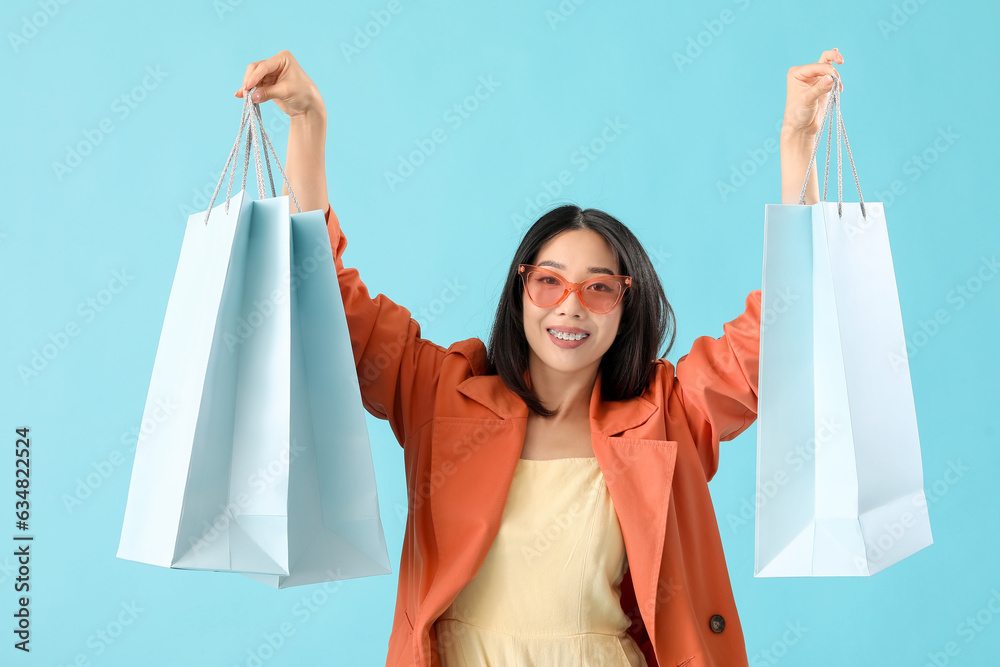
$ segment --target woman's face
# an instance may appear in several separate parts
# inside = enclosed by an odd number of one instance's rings
[[[596,373],[601,358],[610,347],[617,333],[623,306],[621,301],[607,314],[595,314],[583,305],[578,292],[573,291],[560,304],[547,308],[540,308],[532,303],[526,292],[522,292],[525,334],[530,347],[530,369],[540,363],[554,370],[568,373],[590,368]],[[599,275],[620,275],[618,263],[614,252],[601,235],[591,230],[566,230],[548,241],[539,251],[533,264],[554,271],[570,282],[580,282]],[[589,333],[576,348],[566,348],[548,331],[553,328],[574,328]]]

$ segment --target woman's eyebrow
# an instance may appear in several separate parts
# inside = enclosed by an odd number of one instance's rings
[[[564,265],[558,262],[550,260],[546,260],[538,263],[536,266],[550,266],[562,270],[567,269]],[[601,273],[609,275],[615,275],[613,271],[605,267],[588,267],[588,273]]]

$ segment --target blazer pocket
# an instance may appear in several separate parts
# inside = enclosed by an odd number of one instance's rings
[[[608,436],[609,443],[625,443],[645,446],[671,448],[676,448],[677,444],[675,440],[639,438],[624,436]]]
[[[616,436],[607,436],[607,444],[617,460],[612,465],[612,472],[625,471],[629,474],[634,474],[634,470],[644,470],[657,471],[659,479],[672,480],[678,449],[678,441]]]

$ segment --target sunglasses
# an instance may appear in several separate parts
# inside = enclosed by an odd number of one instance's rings
[[[546,308],[559,304],[573,291],[577,291],[585,307],[596,314],[606,314],[616,306],[632,283],[632,277],[621,275],[602,275],[577,283],[568,281],[556,272],[540,267],[520,263],[518,270],[530,301],[537,307]]]

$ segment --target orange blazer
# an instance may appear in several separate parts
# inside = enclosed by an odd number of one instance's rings
[[[748,659],[708,484],[717,470],[720,441],[733,439],[756,420],[761,290],[753,290],[746,299],[744,313],[723,325],[723,337],[697,337],[690,351],[674,365],[665,359],[655,359],[656,375],[642,395],[627,401],[601,401],[599,373],[589,407],[593,447],[621,526],[629,567],[621,586],[621,608],[634,621],[629,631],[644,653],[649,667],[747,667]],[[388,421],[404,453],[408,506],[392,629],[388,646],[387,667],[440,667],[437,645],[450,639],[437,636],[434,623],[482,565],[495,537],[524,440],[528,406],[495,375],[485,375],[486,347],[478,337],[459,341],[446,348],[421,338],[419,325],[408,310],[380,294],[372,300],[356,269],[343,267],[342,255],[348,243],[331,208],[327,223],[347,319],[364,406],[374,416]]]

